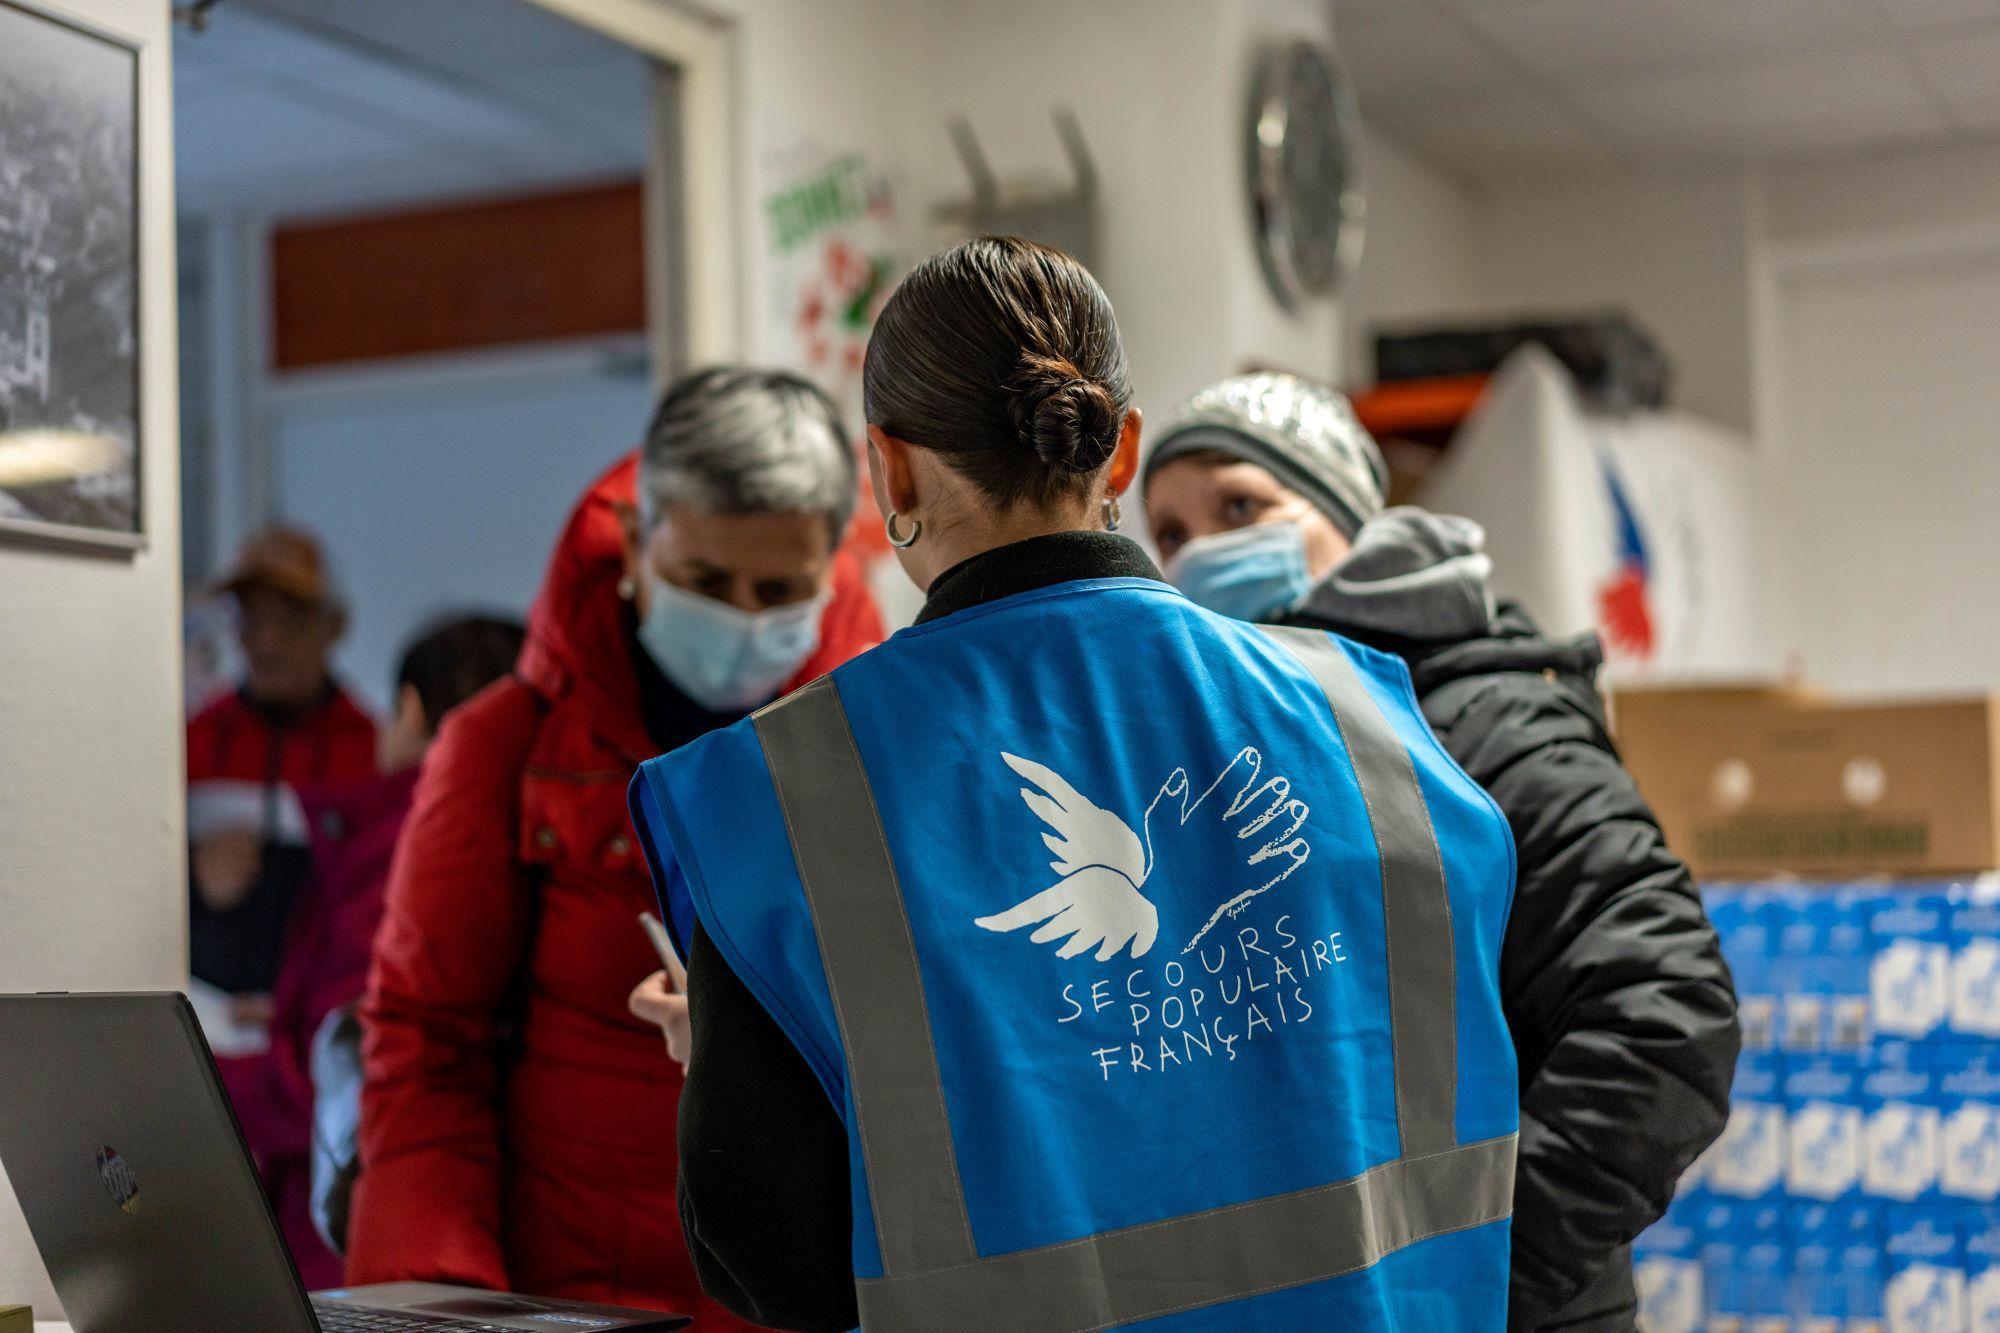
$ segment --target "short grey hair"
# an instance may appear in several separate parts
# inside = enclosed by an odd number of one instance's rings
[[[832,400],[812,382],[791,372],[721,365],[690,374],[668,388],[648,428],[639,468],[639,499],[643,522],[650,529],[670,506],[685,505],[710,513],[796,513],[824,515],[838,545],[857,500],[858,475],[854,452]]]

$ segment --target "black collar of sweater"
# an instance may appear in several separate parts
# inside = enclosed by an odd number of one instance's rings
[[[915,623],[922,624],[989,602],[1061,583],[1087,579],[1136,578],[1163,581],[1162,575],[1143,549],[1129,538],[1103,531],[1069,531],[1034,537],[985,551],[960,562],[935,578]]]

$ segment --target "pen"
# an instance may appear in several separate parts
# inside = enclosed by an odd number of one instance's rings
[[[685,993],[687,979],[685,969],[676,949],[671,936],[659,918],[649,911],[639,913],[639,920],[660,959],[669,979],[670,984],[676,992]]]

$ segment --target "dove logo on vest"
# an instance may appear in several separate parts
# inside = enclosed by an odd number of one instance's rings
[[[1018,795],[1048,830],[1041,834],[1057,881],[996,914],[975,918],[975,926],[1005,934],[1034,926],[1026,942],[1051,948],[1064,961],[1090,954],[1101,965],[1127,953],[1135,961],[1151,955],[1163,930],[1159,903],[1174,900],[1185,910],[1187,885],[1174,896],[1174,856],[1155,839],[1201,839],[1201,889],[1220,894],[1187,920],[1188,936],[1164,962],[1063,984],[1055,1021],[1098,1030],[1088,1055],[1105,1081],[1116,1072],[1159,1073],[1205,1059],[1236,1060],[1241,1046],[1311,1019],[1314,1007],[1304,982],[1348,960],[1341,932],[1306,933],[1288,912],[1258,926],[1233,923],[1308,862],[1312,850],[1305,830],[1311,808],[1284,774],[1270,774],[1260,749],[1245,745],[1204,785],[1178,766],[1158,784],[1135,827],[1119,814],[1098,805],[1066,778],[1038,761],[1004,752],[999,757],[1023,781]],[[1217,846],[1233,850],[1225,859],[1238,873],[1217,886],[1209,873]]]
[[[1067,960],[1095,947],[1097,962],[1107,962],[1129,946],[1135,960],[1149,953],[1158,935],[1158,912],[1144,889],[1156,866],[1152,830],[1156,811],[1185,827],[1234,773],[1241,782],[1232,799],[1213,813],[1246,848],[1246,869],[1269,875],[1254,887],[1245,886],[1219,903],[1180,953],[1191,953],[1223,918],[1240,915],[1250,902],[1287,878],[1308,860],[1311,848],[1302,832],[1310,807],[1292,796],[1289,778],[1277,775],[1260,782],[1264,762],[1258,748],[1245,746],[1198,796],[1185,768],[1175,768],[1161,784],[1142,816],[1143,839],[1117,814],[1097,806],[1048,766],[1003,752],[1006,765],[1040,790],[1020,789],[1022,800],[1052,831],[1041,836],[1055,858],[1049,865],[1059,881],[999,914],[977,918],[974,923],[989,931],[1006,932],[1040,922],[1030,941],[1044,945],[1066,938],[1056,955]]]

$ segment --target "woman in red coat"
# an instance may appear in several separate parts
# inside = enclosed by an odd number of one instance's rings
[[[857,490],[852,453],[830,402],[802,379],[769,372],[715,369],[681,382],[664,398],[640,457],[618,464],[583,496],[555,550],[515,679],[501,682],[451,715],[427,760],[391,879],[367,997],[361,1165],[349,1235],[349,1282],[426,1279],[683,1311],[703,1330],[748,1327],[701,1297],[679,1229],[674,1125],[682,1078],[652,1027],[628,1013],[626,995],[659,964],[636,918],[656,902],[630,832],[623,793],[636,764],[725,723],[873,645],[882,628],[855,561],[835,548]]]

